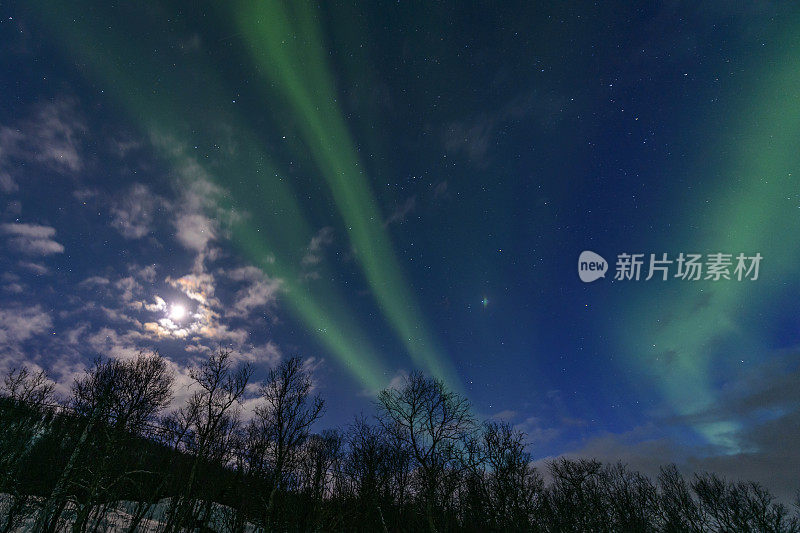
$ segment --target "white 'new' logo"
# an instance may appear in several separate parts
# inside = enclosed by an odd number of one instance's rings
[[[605,274],[608,269],[608,265],[604,258],[597,254],[591,251],[584,251],[579,255],[578,268],[579,277],[582,281],[588,283],[605,276]]]

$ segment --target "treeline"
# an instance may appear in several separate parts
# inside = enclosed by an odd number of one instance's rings
[[[523,434],[505,422],[479,422],[466,399],[420,373],[411,374],[400,389],[386,389],[378,395],[374,417],[358,416],[348,427],[312,433],[312,427],[325,410],[325,401],[314,393],[311,377],[297,357],[281,362],[260,385],[251,384],[252,368],[235,364],[229,352],[221,350],[191,370],[189,395],[178,410],[164,414],[177,389],[166,361],[155,352],[124,360],[99,360],[72,384],[69,397],[57,400],[47,375],[24,368],[11,370],[3,380],[0,414],[0,531],[231,531],[578,531],[613,532],[800,531],[800,520],[757,483],[729,482],[711,473],[685,479],[674,466],[665,466],[655,481],[620,464],[605,465],[593,460],[556,460],[549,464],[548,483],[533,465]],[[243,415],[246,392],[251,408]]]

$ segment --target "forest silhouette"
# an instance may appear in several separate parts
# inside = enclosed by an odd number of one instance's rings
[[[280,362],[261,383],[254,383],[252,366],[238,363],[232,353],[221,349],[190,370],[191,385],[181,406],[174,408],[177,382],[168,362],[155,351],[126,359],[99,359],[72,383],[68,397],[56,398],[55,385],[44,372],[25,367],[8,371],[0,387],[0,531],[149,531],[169,533],[183,531],[456,531],[633,532],[800,531],[800,517],[755,482],[728,481],[712,473],[698,473],[686,479],[675,465],[665,465],[655,480],[618,464],[604,464],[596,460],[562,458],[549,462],[544,473],[534,467],[525,434],[504,421],[478,421],[467,399],[447,388],[442,382],[416,371],[401,385],[378,393],[375,414],[357,416],[348,427],[313,432],[326,407],[301,359],[295,357]]]

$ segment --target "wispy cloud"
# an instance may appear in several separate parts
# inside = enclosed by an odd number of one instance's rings
[[[0,346],[4,350],[19,351],[21,348],[20,343],[28,340],[37,335],[45,334],[48,329],[52,327],[52,320],[49,314],[42,310],[41,306],[37,305],[29,307],[17,305],[9,308],[0,309]]]
[[[18,188],[17,179],[25,164],[38,163],[56,171],[74,174],[84,167],[81,139],[86,128],[85,124],[76,110],[75,100],[63,99],[55,102],[49,102],[39,105],[29,118],[21,120],[12,126],[0,125],[0,189],[4,192],[15,192]]]
[[[8,245],[19,252],[27,255],[36,256],[41,256],[64,252],[64,246],[57,242],[53,238],[56,233],[55,228],[47,226],[33,224],[15,223],[9,223],[5,224],[0,224],[0,233],[6,235]]]
[[[272,280],[265,277],[263,279],[255,280],[237,293],[235,302],[233,308],[238,316],[245,316],[255,310],[271,305],[276,301],[278,292],[281,286],[280,282],[276,280]]]
[[[10,175],[0,169],[0,192],[9,193],[15,192],[20,188]]]
[[[20,261],[19,266],[26,270],[34,273],[40,276],[46,275],[50,273],[50,269],[46,266],[39,263],[28,261]]]
[[[706,471],[713,471],[732,480],[752,480],[760,482],[786,503],[792,501],[799,485],[796,473],[800,467],[800,451],[795,443],[800,441],[800,393],[797,386],[800,375],[797,352],[788,352],[770,358],[759,366],[742,371],[741,375],[729,381],[722,392],[719,401],[704,411],[681,417],[655,414],[655,421],[620,432],[604,432],[581,440],[564,456],[594,458],[611,462],[621,461],[651,476],[657,475],[660,466],[674,462],[686,473]],[[740,421],[731,427],[731,438],[739,443],[739,450],[732,454],[729,448],[711,443],[699,446],[674,437],[700,423],[728,422],[732,420]],[[552,458],[547,457],[537,461],[542,465]]]
[[[411,196],[402,204],[396,207],[386,220],[384,223],[384,228],[393,223],[399,223],[405,221],[407,217],[416,207],[416,196]]]
[[[320,229],[315,236],[311,239],[306,252],[301,261],[302,266],[306,266],[315,265],[321,261],[322,257],[322,253],[326,247],[333,243],[334,237],[334,229],[328,226]]]
[[[159,196],[152,193],[147,186],[138,183],[131,186],[129,190],[111,206],[111,225],[119,231],[127,239],[139,239],[153,232],[153,223],[156,213],[167,204],[166,200]]]
[[[514,98],[495,110],[481,113],[470,119],[455,121],[445,126],[442,137],[445,150],[452,154],[463,154],[473,163],[481,167],[488,165],[493,146],[499,143],[502,129],[507,123],[519,121],[524,118],[534,120],[543,127],[554,123],[567,98],[554,94],[543,94],[527,93]]]

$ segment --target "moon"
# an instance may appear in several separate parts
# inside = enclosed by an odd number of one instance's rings
[[[173,320],[180,320],[184,318],[187,313],[186,309],[183,305],[177,304],[172,304],[170,311],[169,318]]]

